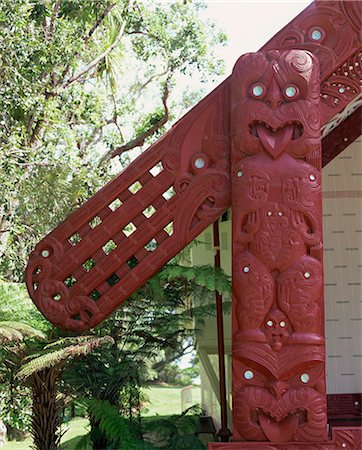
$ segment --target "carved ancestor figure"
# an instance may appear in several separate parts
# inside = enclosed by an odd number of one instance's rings
[[[239,59],[232,74],[232,150],[233,262],[233,353],[234,437],[250,440],[268,440],[278,442],[298,440],[321,441],[326,438],[326,416],[324,370],[322,238],[321,233],[321,172],[318,103],[319,99],[317,66],[312,56],[302,51],[276,52],[249,54]]]

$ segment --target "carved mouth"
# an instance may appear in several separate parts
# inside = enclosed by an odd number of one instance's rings
[[[292,126],[293,128],[292,140],[299,139],[303,133],[303,127],[301,123],[297,121],[290,121],[282,126],[274,128],[265,122],[261,121],[262,120],[258,120],[252,122],[249,127],[250,127],[250,132],[255,138],[260,138],[258,130],[264,128],[270,133],[276,134],[285,128]]]
[[[270,412],[259,408],[258,410],[254,411],[251,418],[253,423],[261,427],[265,435],[270,441],[277,442],[286,442],[292,440],[296,431],[297,431],[298,427],[307,422],[307,414],[305,410],[299,409],[296,410],[283,417],[277,417]]]
[[[271,155],[271,156],[275,158],[283,151],[290,141],[299,139],[303,133],[303,127],[301,123],[297,121],[292,121],[288,122],[282,126],[274,128],[265,122],[259,120],[251,123],[249,127],[251,135],[261,140],[262,144]]]

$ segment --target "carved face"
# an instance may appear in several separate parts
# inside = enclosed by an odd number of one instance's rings
[[[264,325],[263,330],[272,349],[278,352],[287,341],[289,337],[291,331],[291,327],[288,319],[284,313],[276,309],[274,309],[268,312],[264,320]]]
[[[294,50],[287,52],[271,51],[265,55],[261,53],[249,54],[242,57],[237,62],[232,75],[232,135],[234,148],[247,155],[264,152],[275,159],[285,151],[297,157],[304,157],[318,142],[320,127],[318,116],[319,86],[316,60],[307,52]]]
[[[276,354],[279,361],[284,363],[284,374],[280,370],[276,373],[272,374],[264,367],[246,360],[234,358],[234,373],[238,374],[239,381],[235,384],[233,405],[234,417],[234,427],[233,431],[235,439],[242,438],[253,441],[268,441],[276,442],[320,440],[326,433],[326,408],[323,394],[324,388],[322,380],[324,376],[324,367],[322,362],[302,363],[290,353],[284,351]]]

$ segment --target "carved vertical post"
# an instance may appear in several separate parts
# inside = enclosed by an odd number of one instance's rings
[[[233,439],[241,441],[299,442],[322,442],[327,440],[323,297],[321,181],[321,150],[319,108],[319,73],[317,61],[310,53],[298,50],[284,52],[272,51],[245,55],[238,60],[233,71],[231,89],[233,247]]]

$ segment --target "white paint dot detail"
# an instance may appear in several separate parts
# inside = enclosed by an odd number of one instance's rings
[[[341,445],[344,449],[345,448],[347,447],[347,444],[343,442]]]
[[[268,320],[266,324],[268,327],[272,327],[273,325],[273,321],[269,320]]]
[[[279,325],[280,325],[280,327],[284,328],[286,326],[286,322],[285,321],[281,321]]]
[[[263,94],[264,90],[263,86],[259,85],[255,85],[252,90],[254,96],[259,97]]]
[[[283,216],[283,212],[281,211],[279,211],[278,214],[279,217]]]
[[[196,168],[201,169],[205,167],[205,160],[202,158],[197,158],[194,163]]]
[[[339,91],[340,93],[344,93],[345,92],[345,88],[341,87],[340,86]]]
[[[48,249],[47,251],[46,249],[41,252],[41,256],[45,257],[45,258],[49,257],[50,253]]]
[[[305,278],[308,279],[309,279],[311,275],[310,272],[305,272],[304,275]]]
[[[310,380],[310,376],[306,373],[304,373],[300,375],[300,380],[303,382],[301,383],[307,384]]]
[[[316,178],[312,173],[309,177],[309,178],[311,181],[315,181]]]
[[[323,34],[319,31],[321,30],[316,29],[312,31],[311,36],[313,40],[318,41],[321,39],[322,35]]]
[[[267,214],[267,216],[270,216],[268,217],[272,216],[272,211],[268,211]]]
[[[297,93],[297,89],[293,86],[288,86],[285,90],[285,95],[289,98],[293,98]]]
[[[244,372],[244,378],[248,380],[252,379],[253,377],[254,379],[254,373],[250,370],[248,370]]]
[[[243,175],[243,172],[242,171],[238,171],[237,174],[237,175],[240,179]]]
[[[247,266],[245,266],[244,268],[243,266],[243,271],[244,273],[248,273],[250,270],[251,269]]]

